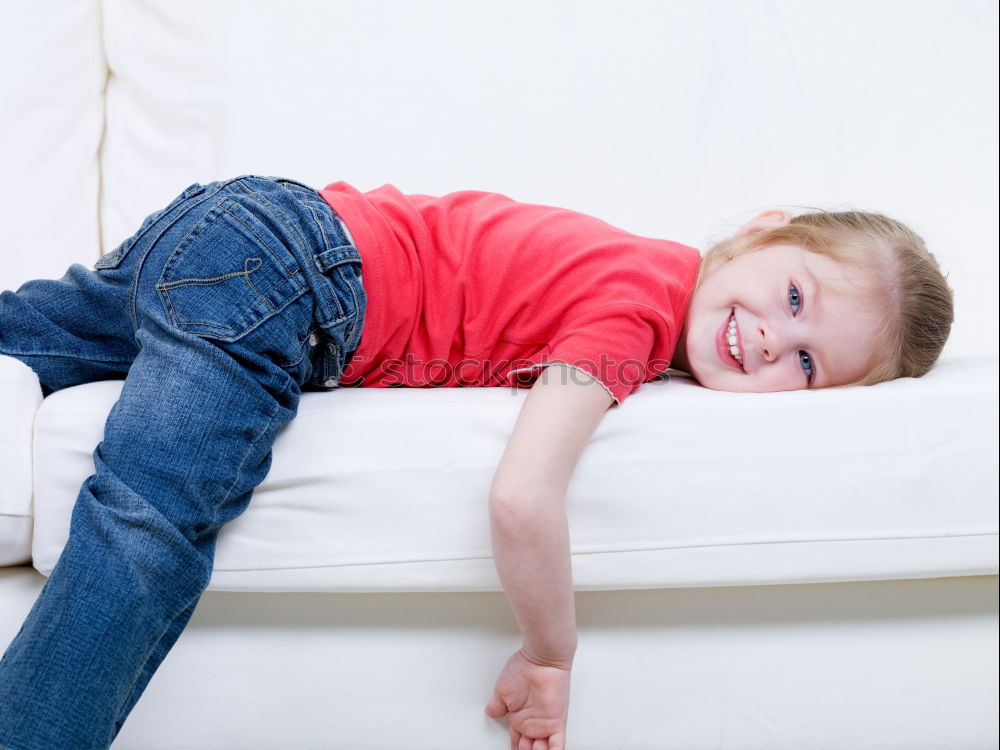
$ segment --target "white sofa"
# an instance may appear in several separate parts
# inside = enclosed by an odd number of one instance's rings
[[[954,218],[995,215],[996,167],[983,168],[980,149],[995,148],[996,111],[969,100],[962,118],[909,103],[916,88],[948,105],[996,73],[989,5],[967,2],[955,12],[908,2],[906,16],[870,14],[860,29],[808,3],[691,4],[631,2],[611,12],[598,3],[508,3],[503,13],[472,3],[63,1],[11,6],[13,21],[0,29],[0,152],[8,169],[0,187],[4,234],[0,290],[93,261],[189,183],[249,173],[289,176],[320,186],[335,179],[434,193],[473,186],[590,211],[631,229],[703,246],[721,204],[735,211],[794,198],[828,206],[853,199],[915,221],[951,274],[961,313],[945,358],[928,376],[861,389],[757,395],[712,393],[681,376],[645,385],[622,408],[609,410],[583,455],[567,494],[580,639],[574,672],[569,737],[572,750],[688,748],[993,747],[997,746],[997,457],[996,254],[974,243],[983,228]],[[506,728],[482,713],[499,670],[521,641],[490,560],[486,490],[526,392],[501,389],[348,389],[304,394],[298,416],[277,439],[272,468],[246,513],[222,531],[210,590],[123,728],[114,748],[337,748],[449,750],[508,747]],[[0,650],[13,638],[65,542],[70,510],[122,383],[108,380],[42,396],[35,374],[14,358],[0,358]],[[864,105],[880,116],[860,125],[809,119],[810,107],[743,87],[780,71],[786,83],[826,81],[825,94],[797,88],[810,104]],[[925,153],[926,178],[899,171],[929,135],[953,135],[946,153]],[[957,187],[947,210],[923,193],[930,179]],[[780,149],[796,148],[797,168],[765,169]],[[846,62],[833,40],[855,43]],[[838,148],[818,150],[816,128]],[[739,111],[744,126],[712,116]],[[879,68],[893,85],[861,75]],[[850,95],[830,85],[851,79]],[[883,158],[857,157],[861,145]]]

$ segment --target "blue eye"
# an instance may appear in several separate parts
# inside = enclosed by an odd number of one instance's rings
[[[814,376],[814,369],[812,357],[807,352],[800,350],[798,354],[801,368],[807,378],[807,387],[811,386]],[[788,291],[788,298],[793,314],[797,315],[802,305],[802,296],[800,291],[794,284],[790,284]]]
[[[788,293],[788,298],[792,308],[793,314],[796,314],[801,304],[801,296],[800,292],[796,286],[790,285]]]
[[[808,353],[800,350],[799,353],[800,365],[803,371],[807,375],[807,380],[811,383],[814,373],[812,359]]]

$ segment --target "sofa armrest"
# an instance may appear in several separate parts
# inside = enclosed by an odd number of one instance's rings
[[[35,373],[20,361],[8,356],[0,355],[0,476],[4,477],[0,485],[0,566],[18,565],[31,561],[32,512],[32,477],[33,433],[35,414],[42,401],[41,386]]]

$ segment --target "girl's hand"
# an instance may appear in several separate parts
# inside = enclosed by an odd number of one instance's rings
[[[570,667],[546,665],[531,660],[520,648],[508,661],[498,677],[492,698],[485,710],[487,715],[496,720],[509,713],[510,750],[565,750],[566,727],[569,702]]]

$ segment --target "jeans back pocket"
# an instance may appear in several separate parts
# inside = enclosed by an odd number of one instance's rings
[[[169,322],[177,328],[203,337],[229,342],[236,341],[285,308],[309,290],[294,254],[287,245],[281,225],[252,204],[255,210],[251,211],[238,200],[230,197],[219,201],[193,225],[166,261],[156,287]]]

